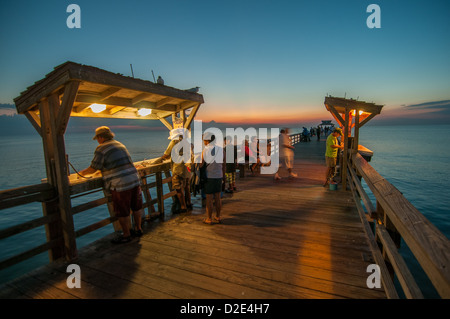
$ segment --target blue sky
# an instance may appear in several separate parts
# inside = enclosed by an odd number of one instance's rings
[[[166,84],[183,89],[199,85],[206,101],[198,115],[199,119],[222,121],[306,121],[310,119],[329,118],[323,103],[326,94],[356,98],[385,105],[382,115],[390,117],[405,111],[405,106],[450,99],[450,1],[365,1],[359,0],[335,1],[123,1],[0,1],[0,103],[9,103],[31,84],[40,79],[56,66],[68,60],[131,76],[130,62],[133,66],[135,77],[152,80],[151,70],[164,78]],[[72,2],[81,7],[81,29],[69,29],[66,25],[67,7]],[[373,2],[381,7],[381,29],[368,29],[366,7]]]

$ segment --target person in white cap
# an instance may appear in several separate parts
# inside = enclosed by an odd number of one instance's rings
[[[113,243],[125,243],[131,241],[130,220],[130,211],[132,211],[135,223],[135,227],[134,234],[139,237],[143,235],[141,226],[143,202],[139,176],[126,147],[121,143],[113,139],[115,136],[107,126],[103,126],[96,129],[93,139],[98,141],[99,145],[96,149],[90,167],[80,171],[80,175],[89,175],[101,170],[105,188],[111,192],[113,205],[115,214],[118,218],[123,231],[122,235],[112,240]]]
[[[170,158],[172,161],[172,190],[176,190],[178,199],[181,207],[180,210],[173,211],[176,213],[182,213],[186,212],[192,208],[190,192],[190,182],[189,184],[190,173],[187,168],[184,160],[182,160],[183,156],[183,148],[180,149],[178,158],[174,160],[172,156],[172,151],[175,146],[183,140],[184,130],[183,128],[179,128],[171,130],[169,138],[167,138],[171,140],[161,159],[165,160]]]

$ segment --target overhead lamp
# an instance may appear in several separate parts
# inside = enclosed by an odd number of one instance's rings
[[[106,109],[106,105],[104,104],[97,104],[95,103],[90,105],[91,110],[95,113],[99,113],[104,111]]]
[[[138,110],[138,114],[141,116],[146,116],[151,114],[152,113],[152,109],[144,108],[142,108]]]
[[[356,116],[356,110],[353,110],[352,112],[352,116]],[[360,111],[358,112],[360,116],[361,115],[365,112],[360,110]]]

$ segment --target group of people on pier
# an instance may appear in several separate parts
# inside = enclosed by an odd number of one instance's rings
[[[179,207],[173,212],[182,213],[192,210],[191,193],[192,186],[199,186],[206,200],[206,217],[203,222],[207,224],[221,223],[221,197],[223,191],[230,193],[236,191],[236,179],[238,148],[229,136],[225,138],[223,148],[218,145],[213,134],[206,132],[203,136],[204,147],[202,152],[200,161],[193,159],[193,153],[190,161],[174,161],[171,156],[173,148],[184,139],[182,130],[175,129],[170,132],[168,147],[159,160],[171,159],[172,167],[172,190],[176,190],[176,197]],[[90,166],[79,173],[83,175],[89,175],[101,170],[105,188],[111,192],[114,211],[122,228],[122,234],[111,241],[115,243],[125,243],[131,241],[133,237],[139,237],[143,235],[142,228],[143,202],[139,176],[126,147],[114,138],[114,134],[109,127],[103,126],[96,129],[93,139],[99,143],[96,149]],[[287,170],[290,178],[296,178],[297,174],[293,172],[294,154],[294,147],[291,142],[288,129],[281,129],[279,137],[279,167]],[[338,149],[343,148],[337,139],[342,133],[342,129],[336,128],[327,138],[325,155],[327,168],[324,186],[328,185],[335,169]],[[246,161],[254,176],[256,170],[261,163],[259,157],[258,141],[254,137],[249,144],[246,139],[244,149]],[[134,218],[134,229],[130,229],[130,210]],[[275,173],[274,180],[280,180],[279,170]],[[234,158],[227,158],[226,153],[234,154]],[[214,209],[216,214],[212,217]]]

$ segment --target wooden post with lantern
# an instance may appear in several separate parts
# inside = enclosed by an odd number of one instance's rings
[[[334,118],[342,129],[344,134],[344,145],[342,165],[340,170],[341,175],[342,189],[347,190],[347,175],[348,159],[351,154],[359,152],[365,154],[367,159],[373,154],[371,151],[359,144],[359,129],[382,111],[383,106],[356,100],[329,96],[327,96],[324,103],[326,108]],[[352,128],[355,134],[352,137]]]

